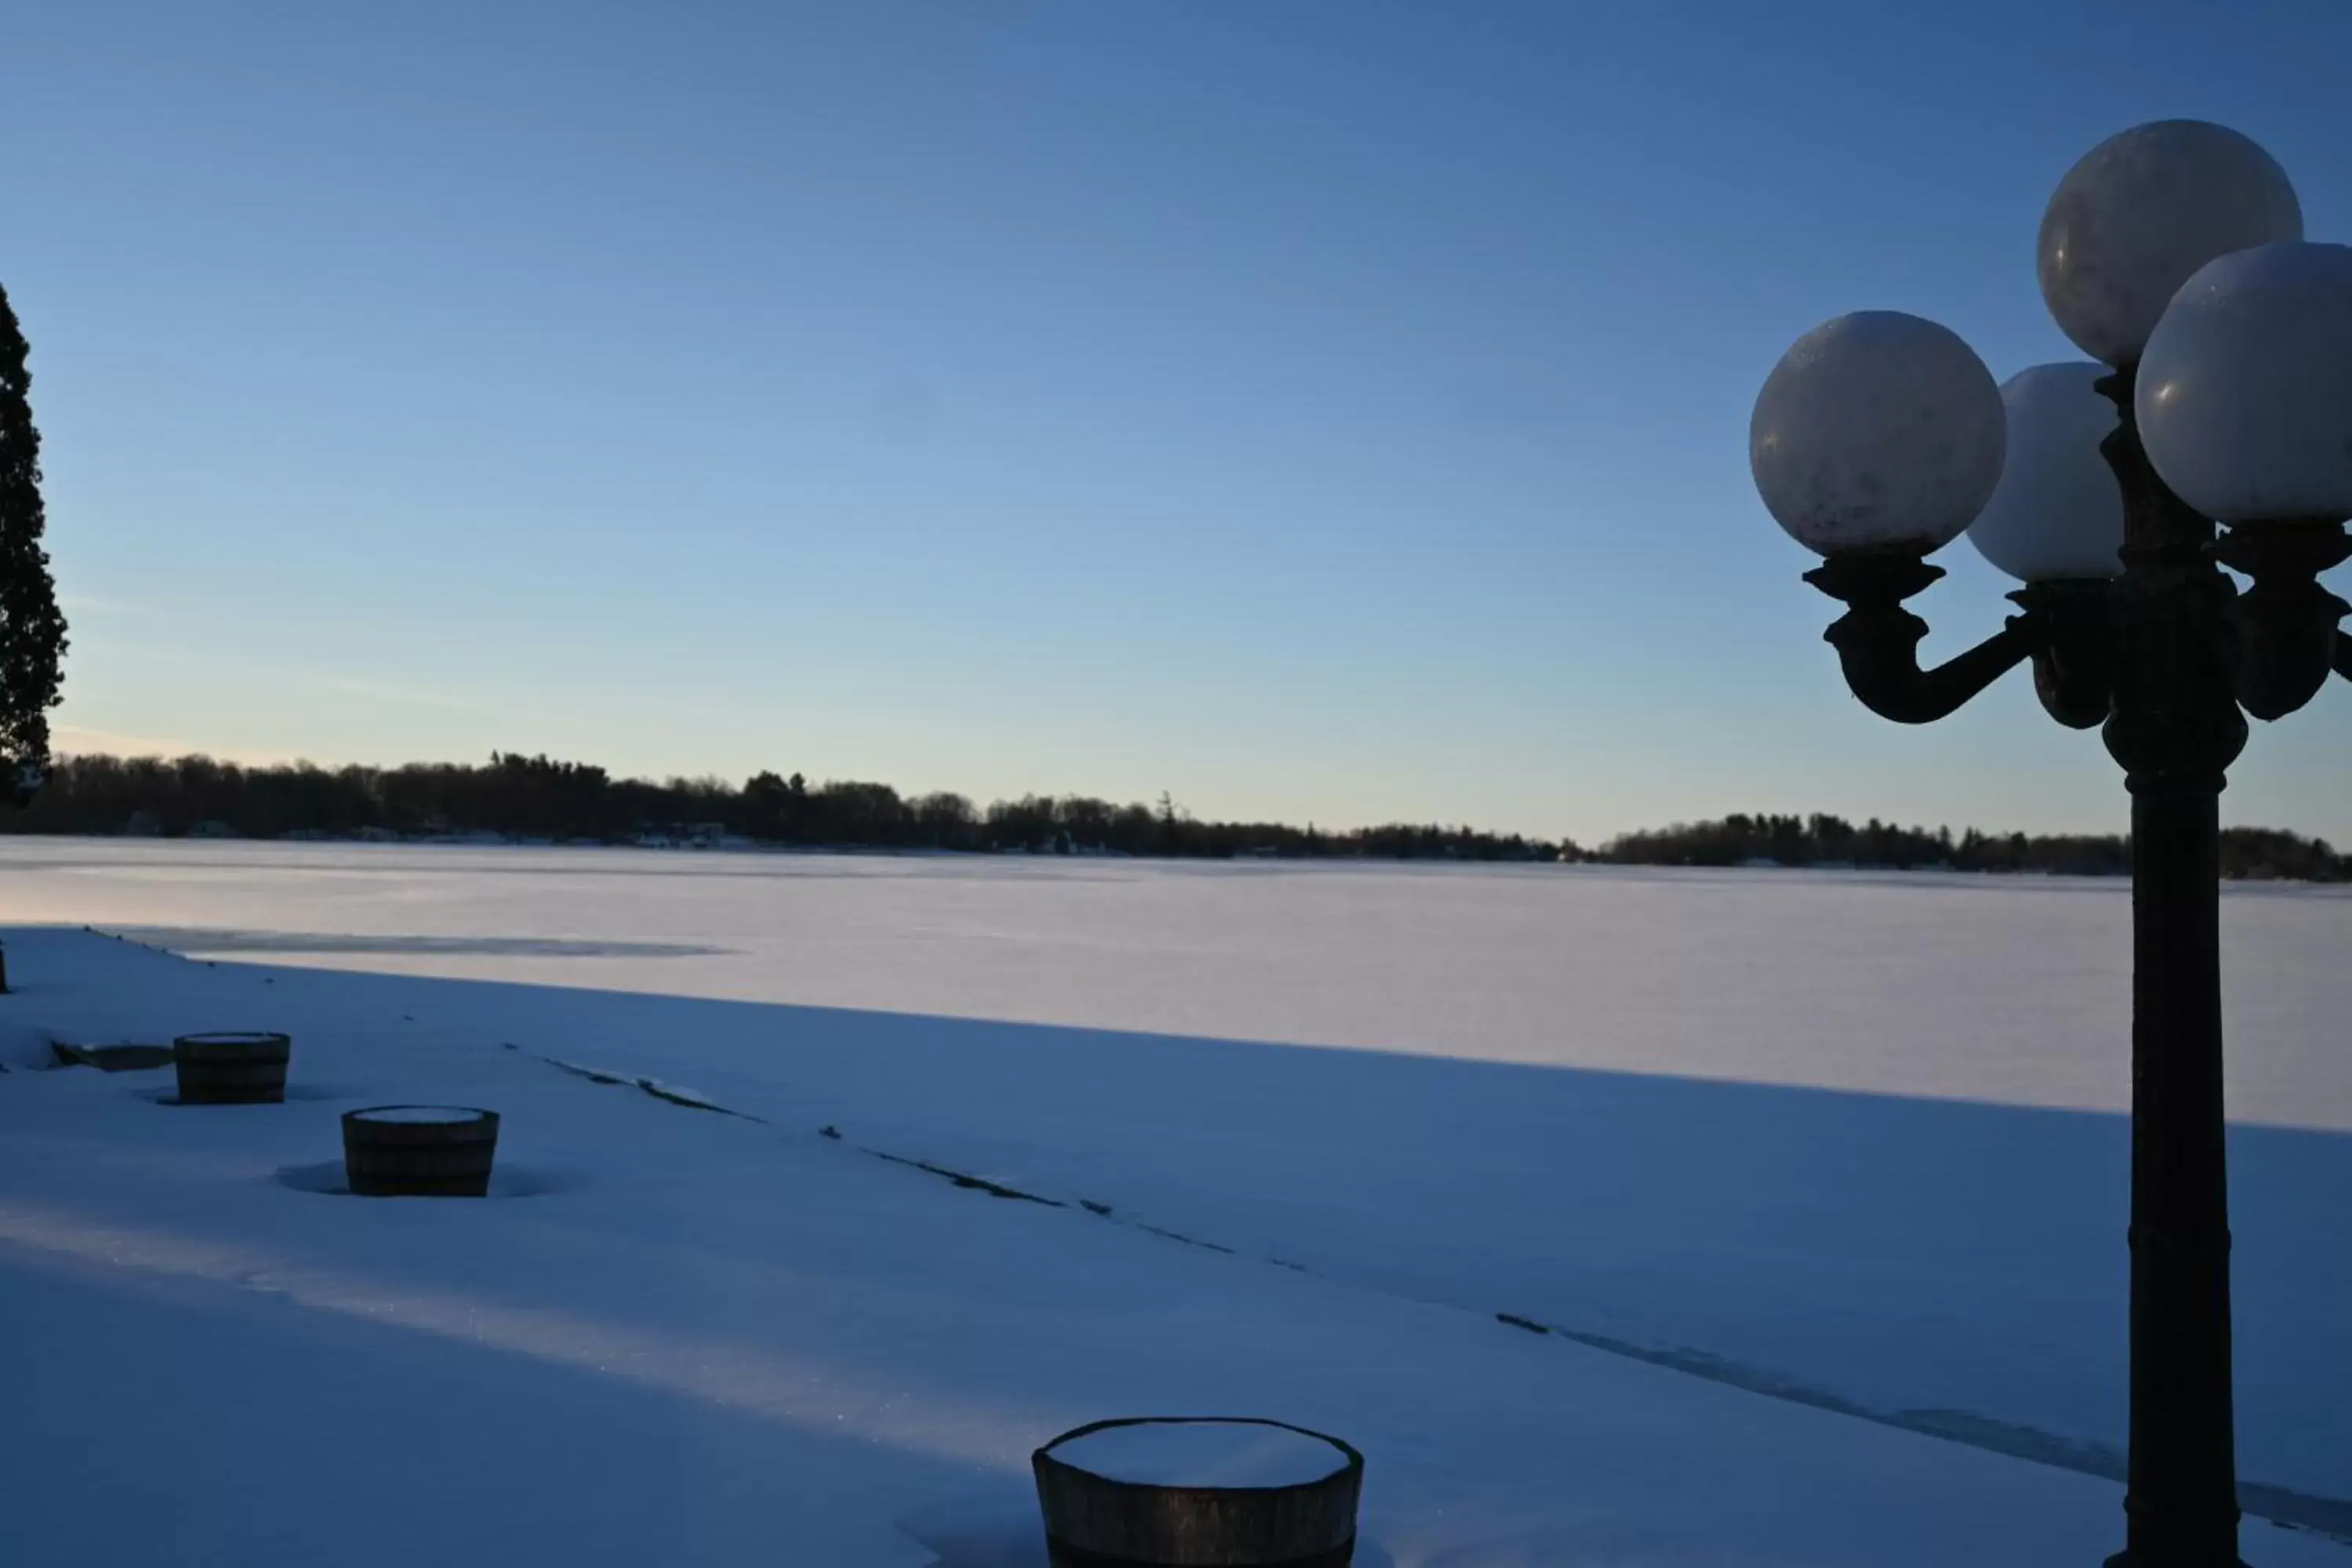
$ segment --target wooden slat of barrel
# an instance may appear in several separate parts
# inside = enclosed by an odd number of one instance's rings
[[[374,1196],[486,1196],[493,1168],[499,1120],[496,1112],[478,1110],[459,1120],[392,1121],[373,1119],[373,1112],[415,1110],[404,1107],[375,1107],[346,1113],[343,1121],[347,1184],[353,1194]],[[452,1115],[463,1114],[462,1108],[452,1108]]]
[[[1360,1453],[1339,1439],[1285,1423],[1243,1418],[1223,1424],[1281,1428],[1329,1443],[1346,1462],[1324,1478],[1289,1486],[1222,1488],[1154,1485],[1112,1479],[1056,1458],[1054,1449],[1073,1439],[1114,1427],[1160,1425],[1149,1419],[1097,1422],[1062,1435],[1032,1458],[1054,1568],[1345,1568],[1352,1562],[1363,1466]]]
[[[290,1054],[290,1037],[278,1032],[195,1034],[180,1037],[173,1044],[180,1102],[184,1104],[282,1103]]]

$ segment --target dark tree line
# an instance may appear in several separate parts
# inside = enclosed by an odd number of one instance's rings
[[[1201,821],[1165,796],[1156,805],[1035,795],[982,806],[953,792],[905,796],[887,784],[760,773],[740,787],[719,779],[614,779],[601,766],[497,752],[487,765],[436,763],[392,767],[243,766],[205,758],[66,757],[54,763],[47,786],[26,809],[0,821],[5,831],[53,834],[339,837],[489,835],[509,839],[602,842],[745,840],[777,846],[1226,858],[1254,857],[1499,861],[1591,860],[1625,865],[1841,867],[2094,875],[2128,874],[2130,845],[2123,837],[1997,835],[1848,822],[1833,816],[1742,815],[1622,836],[1591,852],[1571,844],[1435,826],[1393,825],[1334,833],[1285,824]],[[2352,859],[2320,841],[2277,830],[2238,828],[2222,835],[2225,876],[2352,881]]]
[[[2128,875],[2131,843],[2124,836],[2067,836],[1989,835],[1971,828],[1956,837],[1949,828],[1901,827],[1873,819],[1858,826],[1837,816],[1817,814],[1808,816],[1735,814],[1721,819],[1626,835],[1603,845],[1592,858],[1612,863],[1727,867],[1766,862],[1790,867],[1840,866],[1883,868],[1946,868],[1962,871],[2079,875]],[[2232,879],[2287,879],[2315,881],[2352,881],[2352,857],[2336,853],[2326,842],[2271,828],[2224,829],[2221,845],[2222,874]]]
[[[1454,827],[1402,825],[1331,833],[1284,825],[1200,821],[1164,796],[1157,807],[1075,796],[1030,796],[980,807],[965,795],[940,792],[907,798],[888,784],[843,780],[811,785],[802,775],[761,772],[739,787],[719,779],[616,780],[600,766],[497,752],[488,764],[434,763],[394,767],[241,766],[207,758],[66,757],[57,762],[40,795],[0,827],[24,833],[416,837],[483,832],[515,838],[608,842],[733,837],[784,846],[1221,858],[1249,856],[1547,860],[1577,854],[1573,846]]]

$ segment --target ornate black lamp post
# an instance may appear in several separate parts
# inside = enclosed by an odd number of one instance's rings
[[[2219,964],[2219,797],[2253,717],[2271,721],[2304,707],[2336,672],[2352,680],[2352,643],[2337,628],[2349,607],[2317,581],[2352,553],[2352,247],[2303,244],[2300,208],[2284,171],[2252,141],[2202,121],[2159,121],[2110,138],[2067,173],[2042,221],[2038,270],[2045,300],[2066,335],[2102,363],[2033,367],[2000,387],[1965,343],[1939,325],[1888,311],[1843,316],[1800,339],[1766,381],[1751,425],[1751,466],[1767,507],[1791,534],[1826,558],[1806,579],[1848,607],[1828,632],[1854,695],[1879,715],[1914,724],[1943,717],[2028,659],[2043,708],[2069,728],[2100,726],[2132,794],[2135,937],[2130,1438],[2126,1568],[2233,1568],[2238,1565]],[[2003,631],[1938,668],[1921,670],[1915,651],[1927,626],[1902,604],[1943,574],[1925,558],[1965,531],[1989,560],[2025,582]]]

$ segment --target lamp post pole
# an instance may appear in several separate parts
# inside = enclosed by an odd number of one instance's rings
[[[2209,557],[2216,529],[2173,497],[2150,468],[2132,418],[2133,374],[2126,370],[2109,381],[2123,417],[2104,447],[2124,492],[2126,570],[2116,582],[2118,659],[2105,740],[2131,792],[2134,944],[2129,1335],[2130,1386],[2126,1551],[2116,1562],[2140,1568],[2236,1564],[2238,1560],[2219,939],[2219,805],[2227,769],[2244,747],[2249,729],[2235,697],[2238,635],[2231,616],[2236,589]]]
[[[2302,244],[2300,209],[2284,174],[2253,142],[2215,125],[2167,121],[2112,137],[2069,172],[2042,222],[2041,282],[2061,328],[2105,363],[2034,366],[1998,389],[1980,362],[1945,328],[1893,311],[1843,316],[1800,339],[1766,382],[1751,426],[1751,464],[1766,505],[1790,533],[1826,558],[1806,579],[1847,607],[1827,631],[1851,691],[1876,714],[1909,724],[1939,720],[2028,660],[2043,709],[2068,728],[2100,728],[2131,794],[2134,931],[2128,1470],[2126,1545],[2109,1568],[2238,1568],[2219,920],[2221,795],[2254,718],[2273,721],[2307,705],[2336,672],[2352,681],[2352,642],[2338,628],[2350,607],[2318,582],[2352,551],[2352,247]],[[1964,531],[1991,562],[2026,581],[2003,630],[1938,668],[1922,669],[1915,655],[1927,626],[1903,604],[1944,574],[1925,559]]]

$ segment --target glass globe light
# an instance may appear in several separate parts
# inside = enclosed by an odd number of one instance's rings
[[[2284,171],[2261,146],[2234,131],[2203,121],[2179,120],[2147,123],[2106,139],[2069,169],[2049,203],[2040,227],[2037,267],[2042,295],[2058,325],[2073,342],[2097,360],[2118,367],[2137,360],[2168,302],[2190,275],[2218,256],[2303,235],[2299,200]]]
[[[1984,506],[2000,475],[2007,426],[2000,392],[1981,360],[1955,333],[1936,323],[1895,311],[1864,311],[1836,318],[1806,333],[1780,358],[1760,392],[1750,421],[1751,472],[1767,508],[1790,536],[1824,556],[1865,550],[1936,550],[1959,534]]]
[[[1967,531],[1969,540],[1993,566],[2026,583],[2111,578],[2122,571],[2118,553],[2126,530],[2120,484],[2100,451],[2100,443],[2119,424],[2116,405],[2094,388],[2108,371],[2101,364],[2075,362],[2032,366],[2013,376],[2000,388],[2008,416],[2007,457],[2000,480],[1986,506]]]
[[[2296,242],[2269,245],[2221,258],[2206,265],[2178,292],[2151,337],[2136,383],[2136,411],[2144,445],[2158,477],[2196,510],[2223,522],[2306,519],[2337,521],[2352,517],[2352,247]]]

